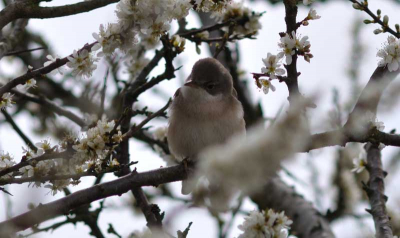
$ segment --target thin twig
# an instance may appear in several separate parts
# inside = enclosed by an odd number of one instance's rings
[[[44,49],[48,49],[45,47],[37,47],[39,48],[27,49],[15,51],[11,51],[5,54],[4,56],[8,56],[21,54],[24,53],[31,52]]]
[[[145,125],[151,120],[155,118],[156,117],[161,116],[169,106],[172,101],[171,98],[164,107],[163,107],[159,110],[148,117],[144,120],[138,125],[136,126],[132,126],[130,130],[126,133],[123,136],[123,140],[126,140],[131,137]]]
[[[19,127],[14,121],[11,116],[10,116],[6,110],[1,110],[1,111],[5,117],[8,122],[9,122],[12,127],[23,140],[27,145],[30,149],[36,152],[37,150],[37,148],[27,136],[22,131]]]
[[[384,24],[384,22],[379,18],[366,6],[362,4],[361,4],[356,0],[348,0],[351,2],[355,4],[357,4],[363,9],[361,10],[365,12],[374,19],[374,23],[377,23],[383,27],[381,28],[385,31],[383,32],[388,32],[390,33],[397,38],[400,38],[400,33],[395,31],[388,26],[389,25]]]
[[[49,100],[43,96],[37,96],[27,93],[23,93],[19,91],[15,90],[11,90],[12,93],[18,96],[22,99],[23,99],[37,103],[43,106],[47,109],[52,111],[61,116],[63,116],[69,119],[74,122],[81,127],[85,127],[86,126],[86,122],[81,118],[77,115],[71,111],[70,111],[59,106],[53,102]]]

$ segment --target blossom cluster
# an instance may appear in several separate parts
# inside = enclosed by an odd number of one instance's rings
[[[195,0],[196,9],[197,11],[210,12],[219,12],[226,8],[231,1],[232,0]]]
[[[69,172],[69,163],[62,158],[56,158],[47,160],[35,161],[33,160],[45,154],[49,154],[53,153],[60,152],[56,146],[52,147],[49,140],[44,140],[35,144],[38,150],[34,151],[28,148],[28,149],[23,148],[23,152],[24,154],[23,158],[33,162],[28,165],[19,169],[19,174],[21,178],[40,177],[47,176],[51,174],[65,174]],[[71,179],[66,179],[62,180],[54,180],[50,181],[50,184],[44,186],[51,189],[54,196],[58,191],[60,191],[71,183]],[[37,187],[40,187],[42,183],[41,181],[37,181],[32,184]]]
[[[77,141],[72,147],[76,152],[73,157],[73,161],[75,165],[75,169],[77,173],[81,173],[89,169],[93,169],[98,172],[102,171],[103,168],[109,166],[119,166],[119,165],[116,159],[109,159],[114,149],[122,140],[122,134],[119,128],[115,128],[115,122],[113,121],[108,122],[104,117],[103,119],[98,121],[96,126],[89,129],[84,137]]]
[[[20,168],[17,173],[10,173],[1,177],[1,179],[7,179],[17,175],[23,178],[40,178],[45,176],[58,175],[78,175],[88,171],[102,172],[107,168],[113,168],[121,166],[116,159],[112,159],[112,152],[117,145],[122,141],[122,134],[119,128],[115,128],[115,121],[108,122],[105,118],[97,122],[96,126],[89,129],[84,137],[80,139],[70,135],[62,142],[61,147],[51,145],[49,140],[44,140],[35,144],[36,150],[28,149],[23,148],[23,160],[30,161],[29,165]],[[50,184],[44,186],[51,189],[53,195],[67,186],[71,184],[79,183],[79,181],[73,181],[70,179],[65,179],[61,180],[49,180]],[[75,151],[72,158],[66,159],[61,157],[43,160],[38,159],[43,155],[59,153],[72,146]],[[7,168],[12,167],[15,163],[13,157],[7,153],[0,151],[0,171]],[[39,180],[33,183],[34,186],[40,187],[44,181]]]
[[[237,238],[251,238],[255,237],[266,238],[288,238],[288,231],[292,222],[287,216],[286,217],[283,210],[281,213],[276,213],[271,209],[260,212],[255,210],[250,212],[250,213],[244,220],[243,224],[239,225],[239,229],[244,232]]]
[[[94,62],[98,61],[98,59],[93,57],[92,53],[85,49],[78,51],[74,50],[73,54],[72,55],[67,57],[69,61],[68,63],[67,61],[67,66],[73,69],[72,74],[74,76],[85,78],[86,77],[87,78],[91,77],[93,72],[97,67],[94,63]]]
[[[310,58],[314,57],[310,53],[310,48],[311,46],[309,41],[308,40],[308,36],[304,36],[302,37],[298,35],[293,31],[290,35],[285,33],[281,38],[279,43],[278,44],[278,46],[283,50],[277,54],[281,57],[285,56],[286,60],[286,65],[290,65],[292,62],[292,56],[295,54],[296,50],[298,55],[302,55],[307,62],[310,62]]]
[[[395,71],[399,69],[400,59],[400,40],[399,40],[392,36],[389,36],[386,43],[384,44],[383,49],[380,49],[377,54],[378,57],[382,58],[378,63],[379,68],[380,67],[387,67],[390,72]]]
[[[231,20],[241,20],[233,27],[233,33],[239,35],[256,35],[261,28],[261,24],[259,20],[262,14],[254,12],[250,8],[243,6],[243,2],[232,2],[227,4],[226,8],[222,11],[215,12],[212,16],[216,18],[216,20],[224,22]]]
[[[276,55],[269,53],[267,54],[267,58],[263,59],[262,60],[265,66],[261,68],[261,72],[265,75],[259,75],[255,77],[257,86],[262,89],[266,95],[270,89],[275,92],[275,87],[272,85],[271,80],[276,79],[281,79],[286,72],[282,67],[281,59],[285,58],[285,65],[291,65],[293,60],[293,55],[299,55],[303,56],[306,61],[310,63],[310,59],[314,57],[310,52],[311,45],[308,39],[308,36],[304,36],[298,35],[294,30],[290,34],[286,33],[280,33],[281,38],[278,45],[281,51]],[[303,24],[309,20],[315,20],[320,18],[315,9],[310,9],[309,13],[303,22]],[[269,78],[267,79],[260,77],[265,76]]]
[[[0,151],[0,170],[2,170],[11,167],[16,164],[15,163],[13,158],[10,154],[3,151]],[[11,173],[7,174],[3,177],[7,177],[6,178],[11,176]]]

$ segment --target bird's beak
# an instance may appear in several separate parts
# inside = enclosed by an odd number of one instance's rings
[[[196,83],[190,80],[191,81],[187,81],[184,85],[184,86],[193,87],[197,87],[195,88],[199,87]]]

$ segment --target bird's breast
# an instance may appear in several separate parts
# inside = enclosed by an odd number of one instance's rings
[[[243,117],[243,113],[240,103],[238,108],[234,110],[229,110],[221,105],[220,110],[216,110],[215,105],[211,105],[215,108],[202,108],[199,105],[197,109],[191,105],[189,112],[183,107],[175,106],[171,107],[168,134],[168,139],[170,150],[179,160],[188,157],[193,157],[205,148],[210,146],[224,143],[229,138],[233,135],[238,133],[245,134],[245,127]]]

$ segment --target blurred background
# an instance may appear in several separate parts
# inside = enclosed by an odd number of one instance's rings
[[[342,124],[360,92],[377,66],[378,59],[376,55],[389,34],[374,35],[373,31],[378,25],[363,25],[362,20],[370,18],[364,13],[353,9],[349,1],[341,0],[314,2],[311,6],[322,17],[299,29],[298,33],[309,36],[313,58],[309,64],[300,57],[298,64],[300,90],[305,96],[314,97],[317,108],[308,110],[312,133],[334,129],[337,124],[338,107],[342,112]],[[323,215],[338,208],[338,204],[345,206],[347,210],[330,222],[336,237],[373,237],[374,231],[372,217],[364,211],[369,205],[361,188],[361,180],[367,181],[366,172],[356,175],[342,172],[351,169],[352,160],[361,151],[362,145],[350,145],[345,149],[331,147],[297,155],[284,163],[279,176],[314,205]],[[266,12],[261,18],[262,27],[256,40],[245,39],[238,42],[240,79],[246,82],[251,102],[260,104],[267,123],[268,119],[283,116],[288,105],[286,84],[273,82],[277,90],[266,95],[256,87],[251,72],[261,72],[262,58],[266,58],[268,52],[276,54],[278,50],[279,33],[286,30],[283,2],[277,1],[254,1],[245,1],[245,5],[258,12]],[[38,45],[45,41],[49,51],[36,51],[31,56],[43,59],[49,52],[64,57],[86,44],[95,41],[91,34],[98,31],[99,25],[116,22],[115,3],[106,7],[82,14],[52,19],[30,19],[27,29],[37,40]],[[189,222],[193,223],[188,237],[218,237],[218,221],[204,208],[189,207],[190,196],[180,196],[180,182],[166,185],[173,192],[173,197],[159,196],[154,200],[165,213],[165,227],[173,234],[186,228]],[[78,127],[67,119],[51,115],[44,120],[45,110],[30,102],[27,110],[7,109],[17,124],[35,143],[48,138],[52,144],[58,144],[62,132],[69,131],[81,133]],[[107,232],[110,223],[122,237],[126,237],[135,230],[142,230],[147,224],[140,210],[134,207],[133,198],[129,192],[119,197],[111,197],[104,200],[104,209],[99,218],[99,224],[106,237],[115,237]],[[210,56],[208,48],[204,43],[201,47],[201,54],[197,54],[195,44],[187,41],[185,50],[174,62],[175,68],[182,66],[174,79],[163,82],[139,97],[139,106],[148,106],[150,110],[155,111],[162,107],[181,85],[198,59]],[[13,196],[0,193],[0,221],[28,211],[29,204],[46,203],[63,197],[62,192],[52,196],[47,188],[33,188],[25,184],[5,187]],[[389,198],[387,205],[393,220],[394,234],[400,235],[400,196],[395,184],[400,175],[399,170],[400,149],[388,147],[383,150],[384,169],[389,172],[386,182],[386,194]],[[378,120],[384,122],[386,132],[399,128],[400,108],[397,98],[399,94],[400,82],[396,79],[385,94],[378,111]],[[139,172],[158,168],[166,165],[157,152],[147,144],[136,140],[130,140],[131,159],[139,162],[136,166]],[[78,98],[83,98],[82,87],[101,87],[109,63],[101,60],[92,78],[80,82],[57,75],[51,78],[56,82],[61,82],[67,90]],[[7,122],[0,115],[0,149],[9,152],[18,162],[22,155],[24,143]],[[5,57],[0,63],[0,81],[5,82],[26,72],[27,68],[26,61],[18,57]],[[31,237],[88,237],[90,229],[82,223],[64,225],[53,231],[37,233]],[[369,7],[374,11],[381,9],[384,15],[389,15],[391,24],[400,22],[400,2],[392,0],[369,0]],[[250,200],[245,199],[227,237],[236,237],[241,233],[237,226],[243,222],[244,213],[257,208]],[[191,11],[187,18],[188,28],[202,26],[198,15]],[[91,186],[96,178],[83,178],[78,186],[69,186],[72,192]],[[150,122],[150,132],[167,125],[167,120],[156,119]],[[57,0],[42,5],[55,6],[69,4],[79,1]],[[298,19],[302,19],[308,14],[309,8],[299,4]],[[122,80],[128,80],[128,75],[121,66],[115,74]],[[42,223],[40,228],[65,220],[64,216]],[[162,61],[151,75],[157,75],[164,71],[164,65]],[[107,95],[114,95],[117,89],[111,82],[107,89]],[[158,195],[159,191],[154,188],[144,188],[148,194]],[[102,181],[114,180],[115,176],[109,173]],[[73,105],[75,99],[70,99],[70,109],[79,112]],[[229,221],[231,214],[222,214],[221,219]],[[344,205],[339,202],[339,194],[346,197]],[[133,119],[138,123],[144,118],[140,116]],[[175,21],[171,31],[175,33],[177,26]],[[150,59],[155,51],[148,51],[147,55]],[[55,95],[49,95],[55,102],[59,102]],[[101,206],[96,201],[91,208]],[[106,106],[112,105],[112,101],[106,101]]]

